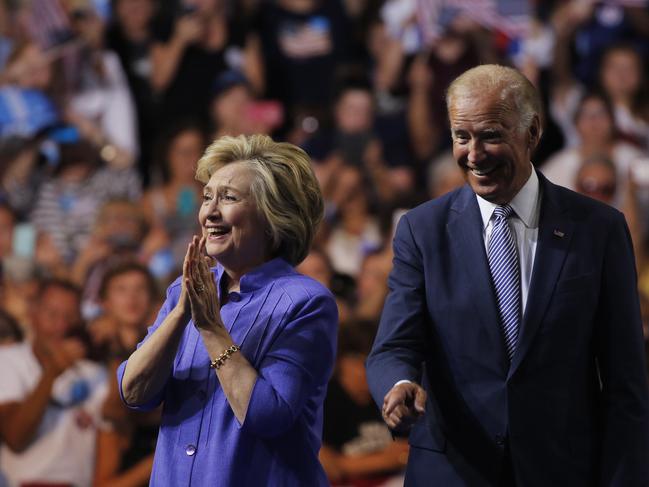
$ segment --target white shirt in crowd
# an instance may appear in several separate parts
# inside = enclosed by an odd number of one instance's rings
[[[0,486],[17,487],[24,483],[33,482],[63,483],[80,487],[91,486],[94,474],[96,438],[98,429],[102,426],[101,409],[108,390],[106,369],[90,361],[81,360],[65,371],[54,382],[51,402],[48,406],[34,438],[27,448],[21,453],[14,453],[3,443],[0,447]],[[29,342],[0,348],[0,403],[22,401],[33,391],[41,377],[42,370]]]

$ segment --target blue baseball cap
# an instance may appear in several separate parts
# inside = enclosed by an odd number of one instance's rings
[[[249,83],[247,79],[240,71],[234,70],[228,70],[219,74],[216,78],[212,86],[212,97],[215,98],[220,96],[227,91],[236,86],[241,86],[250,87]]]

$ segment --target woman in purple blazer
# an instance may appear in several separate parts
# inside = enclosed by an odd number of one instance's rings
[[[321,442],[323,400],[333,365],[337,325],[337,310],[332,294],[317,282],[296,272],[293,267],[305,257],[323,213],[323,200],[307,154],[291,144],[274,142],[267,136],[223,137],[212,144],[198,163],[196,178],[205,184],[199,218],[203,231],[200,241],[196,236],[188,247],[181,276],[168,288],[166,300],[142,344],[118,370],[122,398],[129,407],[146,410],[165,403],[150,485],[261,486],[322,486],[329,485],[317,457]]]

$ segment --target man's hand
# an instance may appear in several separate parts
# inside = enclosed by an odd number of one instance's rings
[[[425,412],[426,392],[422,387],[414,383],[409,382],[396,385],[388,392],[384,398],[382,413],[383,418],[390,429],[403,432],[407,431]]]

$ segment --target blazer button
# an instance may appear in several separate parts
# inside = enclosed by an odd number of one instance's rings
[[[186,455],[191,456],[192,456],[195,454],[196,450],[196,446],[191,444],[186,447]]]
[[[504,446],[505,444],[505,437],[499,434],[495,436],[495,441],[498,446]]]

